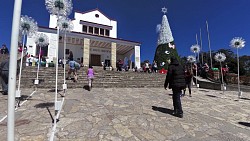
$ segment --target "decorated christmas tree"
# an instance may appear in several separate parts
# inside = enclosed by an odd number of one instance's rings
[[[163,68],[166,69],[168,68],[168,60],[173,56],[177,58],[179,61],[179,57],[177,51],[175,47],[174,39],[172,35],[172,34],[166,14],[167,10],[165,7],[161,9],[164,14],[162,18],[162,23],[158,25],[157,26],[157,30],[159,33],[159,35],[157,45],[158,45],[156,50],[155,53],[154,60],[157,61],[158,68],[161,69]]]

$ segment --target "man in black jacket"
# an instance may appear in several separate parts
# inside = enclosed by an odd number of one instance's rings
[[[2,94],[4,95],[8,95],[8,87],[9,71],[9,55],[6,59],[5,57],[5,60],[0,63],[0,81],[2,84]],[[21,55],[20,53],[17,57],[17,76],[19,73],[20,69],[19,65],[21,57]]]
[[[164,85],[164,87],[166,90],[168,85],[169,89],[172,89],[173,93],[172,99],[173,99],[174,112],[173,114],[178,117],[182,118],[183,117],[183,113],[182,109],[180,95],[181,97],[182,91],[186,86],[185,85],[185,74],[183,66],[181,65],[175,57],[171,57],[171,62],[168,68],[166,79]]]

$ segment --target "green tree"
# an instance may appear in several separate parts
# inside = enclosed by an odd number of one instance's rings
[[[169,44],[162,44],[158,45],[158,46],[155,53],[154,60],[157,61],[157,65],[159,66],[158,68],[160,69],[165,68],[163,69],[168,69],[168,59],[169,61],[171,57],[176,57],[180,62],[180,57],[178,55],[176,48],[169,47]],[[161,66],[162,62],[166,63],[165,64],[164,66]],[[171,42],[171,45],[174,45],[174,42]]]

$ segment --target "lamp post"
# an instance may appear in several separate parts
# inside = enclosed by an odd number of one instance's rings
[[[193,45],[192,45],[190,49],[194,54],[195,52],[195,58],[197,58],[197,53],[199,55],[200,50],[200,46],[197,44]],[[196,63],[196,83],[197,89],[199,86],[197,83],[197,68],[198,70],[197,60],[195,61]]]
[[[238,49],[240,49],[244,47],[245,45],[245,40],[243,38],[239,37],[236,37],[232,39],[230,43],[230,46],[237,49],[237,60],[238,74],[238,98],[241,98],[242,94],[242,91],[240,89],[240,85],[239,70],[239,56]]]
[[[224,81],[224,77],[223,79],[224,76],[223,75],[221,62],[224,62],[226,58],[225,54],[223,53],[219,53],[221,52],[217,53],[216,54],[214,57],[214,59],[218,62],[220,62],[220,66],[221,72],[220,70],[222,79],[222,83],[223,95],[224,93],[225,88]]]
[[[23,63],[24,49],[25,44],[27,36],[31,37],[35,35],[37,32],[38,31],[37,22],[35,22],[32,18],[25,15],[26,16],[21,16],[20,21],[19,29],[23,37],[21,54],[21,59],[19,72],[18,89],[16,91],[16,97],[18,97],[18,99],[21,95],[20,85],[21,81],[22,67]]]
[[[64,95],[62,96],[65,96],[66,90],[67,89],[66,78],[65,74],[66,70],[65,71],[66,67],[66,45],[67,39],[66,41],[67,37],[66,39],[66,33],[71,31],[72,29],[73,31],[73,24],[71,20],[65,17],[61,17],[63,18],[60,18],[58,23],[59,27],[59,28],[63,33],[64,31],[64,57],[63,61],[64,69],[64,78],[63,89]]]

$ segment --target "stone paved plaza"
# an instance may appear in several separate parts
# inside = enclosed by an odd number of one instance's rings
[[[60,120],[57,125],[57,131],[55,135],[55,140],[62,141],[250,141],[250,93],[243,93],[243,99],[237,100],[237,92],[227,91],[223,95],[221,91],[193,88],[193,97],[186,96],[182,98],[182,102],[184,113],[184,118],[175,117],[171,114],[173,109],[172,105],[171,90],[165,90],[161,88],[93,88],[91,92],[84,89],[69,89],[65,98],[65,102],[61,113]],[[15,136],[16,140],[27,141],[43,141],[49,139],[52,125],[47,106],[54,115],[54,93],[47,89],[38,89],[31,98],[16,111],[16,119]],[[7,105],[7,96],[1,94],[0,109],[0,116],[1,120],[6,115]],[[0,140],[5,141],[7,138],[7,126],[6,119],[0,123]],[[24,89],[21,94],[29,96],[32,93],[33,89]]]

